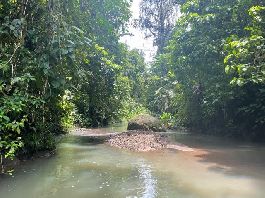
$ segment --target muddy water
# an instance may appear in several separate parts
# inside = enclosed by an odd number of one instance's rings
[[[185,144],[191,147],[195,148],[194,152],[184,152],[173,150],[166,150],[148,153],[135,153],[121,150],[97,143],[86,137],[66,137],[59,146],[57,155],[49,159],[42,159],[23,163],[13,177],[5,178],[0,180],[0,198],[102,198],[106,197],[111,198],[133,198],[137,197],[146,198],[255,198],[265,198],[265,147],[261,145],[230,141],[218,138],[213,138],[201,136],[192,136],[188,134],[175,132],[171,134],[172,140]]]

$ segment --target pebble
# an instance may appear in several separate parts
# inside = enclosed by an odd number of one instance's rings
[[[127,149],[135,151],[145,152],[150,151],[161,149],[166,147],[166,139],[157,134],[150,132],[134,131],[132,132],[126,132],[112,136],[108,141],[107,139],[107,143],[115,147]]]

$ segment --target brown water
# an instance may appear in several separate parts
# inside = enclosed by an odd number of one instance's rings
[[[112,148],[103,144],[92,142],[90,138],[84,137],[66,137],[59,146],[58,150],[58,154],[49,159],[42,159],[26,162],[21,165],[13,177],[5,178],[0,180],[0,198],[102,198],[106,197],[111,198],[134,198],[138,197],[145,198],[265,198],[265,147],[261,145],[230,141],[218,138],[213,138],[202,136],[192,136],[188,134],[175,132],[171,134],[172,139],[185,144],[196,149],[194,152],[182,152],[174,150],[165,150],[157,152],[145,153],[136,153]]]

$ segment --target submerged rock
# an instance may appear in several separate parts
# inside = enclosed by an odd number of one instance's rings
[[[107,141],[107,144],[116,147],[123,149],[127,149],[135,151],[144,152],[157,150],[161,149],[166,148],[167,142],[165,138],[158,134],[150,133],[152,132],[140,131],[129,131],[131,132],[126,132],[119,134],[111,136]]]
[[[161,132],[165,132],[166,130],[166,128],[165,128],[160,120],[150,115],[144,114],[146,115],[140,115],[133,119],[129,121],[127,130],[135,130],[148,131]]]

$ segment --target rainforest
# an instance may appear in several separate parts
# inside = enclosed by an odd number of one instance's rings
[[[101,193],[91,190],[87,193],[80,188],[77,197],[142,197],[214,197],[219,198],[234,197],[262,197],[264,191],[255,186],[253,191],[234,192],[233,178],[228,179],[217,175],[208,175],[211,181],[218,183],[226,179],[231,192],[221,190],[229,188],[222,185],[216,194],[198,186],[190,191],[181,187],[176,180],[168,181],[162,173],[156,171],[165,167],[181,179],[185,178],[180,172],[186,171],[189,182],[184,182],[183,186],[197,183],[204,176],[192,172],[191,169],[203,170],[203,165],[193,163],[192,168],[188,169],[190,165],[182,154],[175,157],[170,152],[166,154],[167,164],[160,152],[146,156],[136,153],[125,154],[101,144],[93,150],[95,142],[88,137],[83,138],[70,135],[75,129],[103,130],[126,123],[140,115],[156,117],[170,135],[171,140],[180,142],[194,148],[208,149],[215,144],[219,150],[215,157],[226,162],[233,159],[238,163],[220,163],[231,167],[238,165],[239,176],[248,171],[240,166],[240,160],[234,148],[250,148],[244,159],[250,164],[251,171],[259,181],[259,185],[265,182],[264,171],[260,166],[265,164],[264,154],[265,128],[265,2],[260,0],[69,0],[1,0],[0,5],[0,130],[1,180],[6,181],[9,186],[12,175],[18,173],[18,185],[23,183],[21,178],[30,177],[36,184],[37,178],[21,174],[24,166],[31,170],[44,164],[37,159],[27,165],[29,158],[41,152],[59,153],[62,158],[59,162],[55,160],[57,154],[48,160],[49,168],[39,172],[44,179],[50,171],[57,168],[56,177],[67,177],[76,171],[74,167],[58,170],[58,164],[68,164],[82,158],[77,158],[87,141],[86,159],[88,163],[105,163],[104,167],[117,167],[109,156],[117,161],[121,160],[120,168],[126,183],[120,184],[119,174],[113,176],[113,183],[122,186],[121,194],[117,194],[120,188],[113,188],[110,195],[107,190]],[[131,29],[137,29],[143,36],[143,43],[151,42],[152,56],[143,49],[132,47],[130,43],[142,42],[133,36]],[[135,189],[139,185],[135,179],[128,181],[128,175],[136,166],[145,188],[134,194],[132,189],[127,191],[128,185]],[[89,164],[86,169],[95,171],[83,174],[85,169],[84,165],[75,176],[84,175],[79,180],[96,177],[101,182],[97,175],[105,172]],[[60,184],[53,184],[59,188],[42,196],[32,194],[26,197],[72,197],[70,191],[60,191]],[[19,159],[26,162],[14,169],[6,169],[5,162]],[[9,197],[19,197],[7,193],[8,187],[0,188],[0,198],[3,191]],[[170,164],[176,164],[181,161],[183,169],[177,171]],[[77,154],[70,154],[71,161],[63,153],[71,149]],[[87,183],[95,189],[103,186],[91,181]],[[233,156],[225,157],[225,148],[229,148]],[[247,186],[247,181],[241,179],[238,185]],[[173,187],[162,182],[168,182],[177,186],[177,193]],[[132,5],[137,5],[137,15],[132,9]],[[257,162],[250,159],[254,156],[262,160]],[[156,191],[160,184],[165,191]],[[198,156],[194,154],[190,159],[194,160]],[[63,184],[72,187],[76,184]],[[198,151],[200,156],[207,155]],[[111,130],[120,133],[117,128]],[[136,163],[130,165],[130,159]],[[243,147],[249,144],[254,147]],[[150,176],[154,172],[156,176]],[[191,175],[195,175],[194,181]]]

